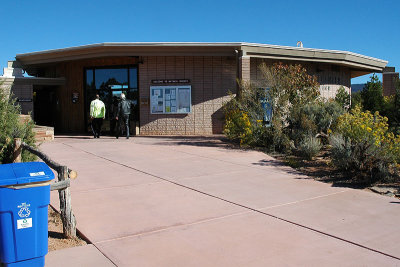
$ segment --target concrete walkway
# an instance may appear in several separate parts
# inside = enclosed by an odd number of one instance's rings
[[[57,161],[78,171],[79,176],[72,184],[72,203],[79,229],[93,244],[86,246],[49,253],[46,266],[57,266],[58,259],[62,259],[66,266],[195,266],[400,266],[400,204],[399,200],[360,190],[332,187],[328,184],[317,182],[287,167],[280,166],[274,159],[260,152],[229,149],[216,138],[164,138],[140,137],[127,139],[76,137],[59,137],[53,142],[42,144],[41,149]],[[58,206],[57,194],[52,194],[52,205]]]

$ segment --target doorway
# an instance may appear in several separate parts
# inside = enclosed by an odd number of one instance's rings
[[[84,69],[85,91],[85,128],[90,133],[90,126],[89,122],[90,112],[90,102],[95,99],[97,93],[106,106],[106,112],[103,124],[102,131],[114,136],[116,128],[115,122],[116,111],[121,93],[125,94],[127,99],[131,100],[133,102],[130,119],[130,135],[135,135],[135,125],[139,125],[138,90],[138,74],[136,65],[128,65],[126,66],[109,66],[88,68]]]
[[[36,125],[54,127],[56,127],[57,101],[58,102],[56,94],[56,88],[53,86],[33,86],[33,118]]]

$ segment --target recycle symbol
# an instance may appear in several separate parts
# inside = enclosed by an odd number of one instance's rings
[[[23,203],[17,207],[21,209],[19,210],[18,214],[21,218],[28,217],[30,215],[31,211],[29,210],[30,204]]]

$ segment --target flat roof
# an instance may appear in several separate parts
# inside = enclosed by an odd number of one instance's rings
[[[285,46],[265,44],[241,42],[134,42],[106,42],[79,46],[25,53],[16,55],[16,59],[25,67],[36,65],[91,58],[113,56],[178,56],[236,56],[236,51],[240,51],[241,55],[257,58],[265,58],[300,61],[317,62],[322,62],[347,66],[357,70],[369,72],[382,72],[388,61],[347,51]]]

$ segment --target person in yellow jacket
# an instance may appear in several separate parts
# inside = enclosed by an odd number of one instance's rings
[[[92,101],[91,100],[90,109],[90,117],[92,121],[92,129],[94,137],[95,138],[100,138],[101,129],[103,122],[104,117],[105,119],[105,111],[106,113],[105,105],[100,99],[99,95],[97,93],[96,95],[96,99]]]

